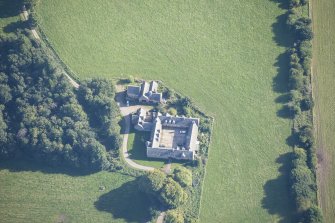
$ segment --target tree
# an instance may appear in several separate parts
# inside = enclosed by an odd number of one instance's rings
[[[175,210],[171,210],[167,211],[165,217],[164,222],[167,223],[184,223],[184,219],[182,211],[177,209],[173,209]]]
[[[192,186],[192,172],[186,168],[184,167],[178,167],[174,169],[173,176],[174,180],[179,183],[182,187],[185,187]]]
[[[319,207],[315,205],[312,205],[306,212],[304,218],[304,222],[307,223],[321,223],[323,222],[323,218],[322,213]]]
[[[158,170],[153,170],[155,171],[150,171],[149,173],[144,175],[140,177],[139,182],[139,187],[142,191],[147,193],[148,194],[155,195],[159,194],[160,191],[164,185],[166,180],[166,176],[162,171]]]
[[[163,187],[161,191],[160,196],[159,198],[163,205],[167,206],[169,208],[176,208],[185,203],[188,197],[187,193],[186,193],[180,185],[172,179],[171,178],[167,178],[166,182]]]

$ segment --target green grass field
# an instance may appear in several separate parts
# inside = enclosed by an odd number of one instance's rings
[[[201,222],[290,222],[292,206],[288,191],[287,164],[289,160],[286,154],[291,151],[285,140],[290,134],[290,122],[286,119],[280,118],[281,100],[281,92],[286,91],[287,57],[283,54],[288,42],[283,15],[285,11],[274,1],[264,0],[242,1],[176,1],[150,0],[146,1],[72,0],[43,0],[37,7],[40,24],[50,41],[66,64],[82,78],[93,77],[126,77],[130,75],[148,79],[161,79],[169,86],[192,98],[199,107],[215,118],[213,137],[209,156],[202,200]]]
[[[319,164],[318,173],[318,180],[320,204],[325,218],[325,222],[329,223],[334,222],[335,216],[335,161],[335,102],[334,98],[335,92],[335,41],[334,37],[335,33],[335,25],[333,21],[335,20],[335,2],[331,0],[324,1],[313,1],[313,28],[315,33],[315,37],[313,43],[313,55],[314,91],[315,102],[314,117],[317,134]]]
[[[36,222],[85,222],[89,223],[94,222],[142,222],[149,216],[149,209],[147,201],[144,195],[139,192],[133,177],[114,173],[104,172],[88,175],[80,175],[80,173],[72,173],[68,174],[54,173],[55,168],[46,168],[26,162],[9,163],[5,162],[0,165],[0,210],[1,222],[5,223]]]

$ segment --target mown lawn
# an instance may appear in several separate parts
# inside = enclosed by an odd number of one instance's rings
[[[288,43],[284,22],[284,10],[273,0],[233,1],[226,0],[214,1],[165,1],[161,0],[135,1],[125,0],[119,1],[99,0],[95,1],[83,0],[45,0],[40,2],[37,11],[40,17],[40,24],[62,59],[82,78],[99,76],[104,77],[118,77],[131,75],[148,79],[161,79],[169,86],[192,98],[199,107],[215,118],[213,137],[209,156],[202,200],[201,222],[275,222],[279,221],[290,222],[292,208],[288,190],[287,167],[289,159],[286,154],[292,150],[286,143],[286,139],[290,134],[290,121],[281,117],[282,93],[286,91],[287,79],[287,56],[283,54]]]
[[[50,168],[32,164],[29,162],[19,161],[21,162],[2,162],[0,166],[0,214],[2,223],[38,222],[85,222],[89,223],[94,222],[143,222],[149,215],[149,211],[148,202],[143,194],[139,192],[133,177],[114,173],[104,172],[88,175],[79,172],[63,173],[57,173],[57,168]]]
[[[145,166],[149,166],[157,168],[161,168],[164,166],[165,162],[164,160],[153,159],[147,158],[146,153],[146,149],[145,142],[149,140],[150,138],[150,132],[143,132],[135,131],[137,132],[132,131],[128,136],[128,153],[130,154],[129,158],[130,158],[137,163]]]
[[[335,92],[335,34],[335,2],[331,0],[327,0],[323,1],[313,1],[312,7],[313,17],[313,27],[315,35],[313,43],[313,69],[314,79],[313,77],[315,103],[314,114],[314,118],[316,129],[319,162],[318,175],[318,180],[320,204],[325,218],[325,222],[329,223],[334,222],[335,216],[335,161],[335,102],[334,98]]]

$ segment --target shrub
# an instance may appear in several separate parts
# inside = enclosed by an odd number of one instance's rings
[[[172,116],[176,116],[177,114],[177,110],[175,108],[171,107],[168,109],[168,113],[172,115]]]
[[[299,48],[299,54],[301,59],[310,58],[312,57],[312,45],[310,41],[302,41],[301,43],[300,41]]]
[[[290,9],[288,15],[286,23],[290,28],[294,28],[293,27],[295,23],[298,19],[299,18],[299,14],[298,14],[296,9],[295,8],[291,8],[293,9]]]
[[[308,148],[312,147],[314,142],[313,130],[311,126],[309,125],[304,125],[306,126],[302,126],[299,130],[298,135],[299,142],[303,147],[307,149]]]
[[[306,166],[307,164],[307,156],[305,150],[302,148],[296,148],[293,154],[293,165],[295,168],[299,166]]]
[[[301,2],[300,4],[300,0],[290,0],[289,2],[289,6],[290,8],[294,8],[300,6]]]
[[[173,176],[174,180],[180,184],[183,187],[191,186],[192,184],[192,172],[188,169],[184,167],[178,167],[174,169]]]
[[[173,209],[175,210],[170,210],[166,212],[165,221],[165,223],[184,223],[184,219],[182,211],[181,211],[177,209]]]
[[[305,97],[304,99],[302,99],[301,104],[301,108],[304,112],[305,111],[309,110],[313,108],[314,104],[313,100],[311,96],[309,96]]]
[[[303,5],[304,5],[308,4],[309,0],[300,0],[300,4]]]

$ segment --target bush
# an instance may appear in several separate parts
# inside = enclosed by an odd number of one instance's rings
[[[312,45],[310,41],[302,41],[301,43],[300,41],[299,48],[299,54],[301,59],[310,58],[312,58]]]
[[[299,142],[301,145],[302,146],[307,149],[312,147],[314,143],[314,139],[313,130],[312,126],[308,125],[304,125],[306,126],[302,126],[299,130],[298,135]]]
[[[289,2],[289,6],[290,8],[294,8],[300,6],[301,2],[300,4],[300,0],[290,0]]]
[[[309,110],[313,108],[314,104],[313,100],[311,96],[309,96],[305,97],[304,99],[302,99],[301,104],[301,108],[304,112],[305,111]]]
[[[176,116],[177,114],[177,110],[174,108],[170,107],[168,110],[168,113],[173,116]]]
[[[184,219],[182,211],[175,209],[174,210],[170,210],[166,212],[166,214],[164,222],[167,223],[184,223]]]
[[[305,5],[309,3],[309,0],[300,0],[300,3],[301,5]]]
[[[307,156],[305,150],[302,148],[296,148],[293,154],[293,167],[295,168],[299,166],[306,166],[307,164]]]
[[[192,186],[192,172],[188,169],[184,167],[178,167],[174,169],[173,176],[174,180],[179,183],[182,187],[185,187]]]

